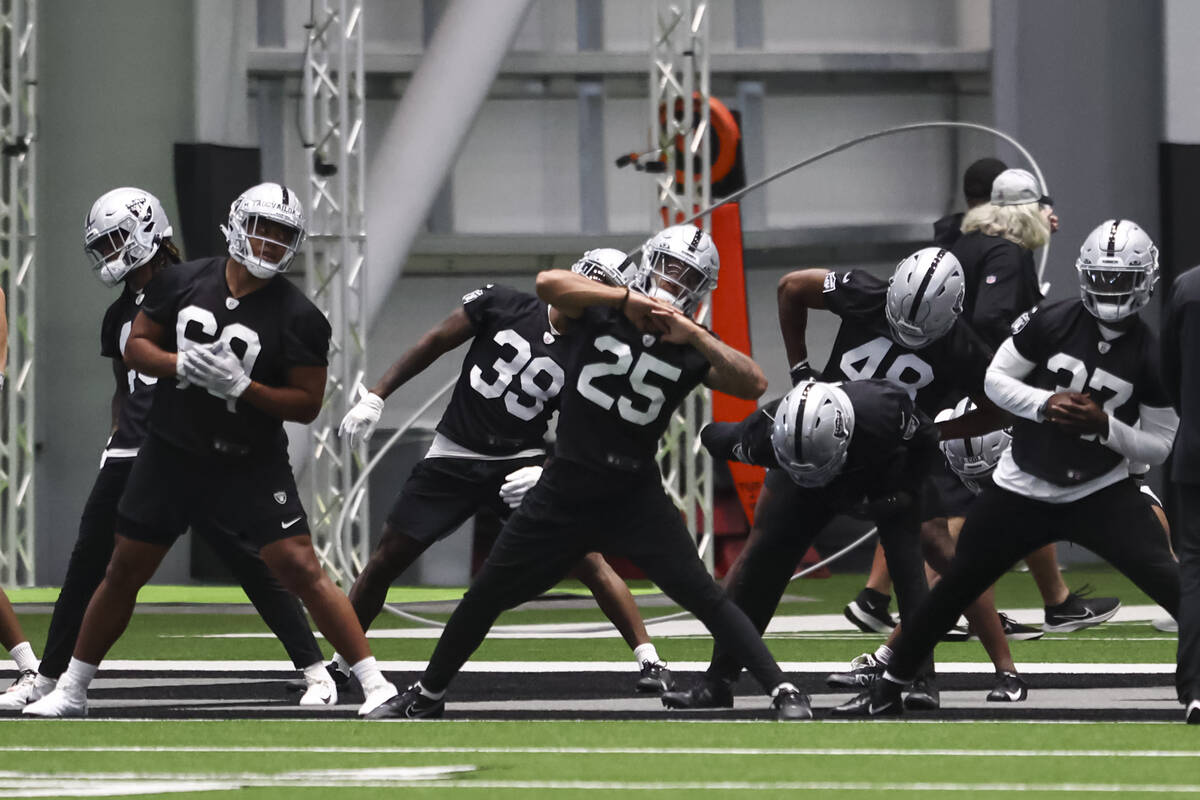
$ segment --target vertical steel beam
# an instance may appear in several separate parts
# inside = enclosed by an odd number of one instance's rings
[[[35,344],[36,242],[35,161],[36,126],[37,0],[3,0],[0,4],[0,34],[5,68],[0,83],[0,155],[4,169],[0,181],[0,285],[6,293],[9,342],[7,381],[3,395],[4,412],[0,462],[0,490],[4,499],[0,507],[0,585],[33,585],[35,558],[34,412],[36,404]]]
[[[351,401],[350,394],[363,378],[366,366],[366,342],[362,300],[366,239],[364,203],[365,175],[365,96],[362,4],[360,0],[314,0],[303,79],[303,96],[308,174],[309,236],[306,247],[306,283],[309,296],[329,319],[333,330],[326,397],[320,415],[310,428],[314,444],[308,469],[309,509],[314,544],[328,571],[345,584],[353,579],[369,555],[366,492],[357,495],[342,541],[337,540],[335,525],[365,455],[365,444],[356,449],[337,436],[337,426]]]

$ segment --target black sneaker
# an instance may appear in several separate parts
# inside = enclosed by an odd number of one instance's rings
[[[670,691],[674,688],[674,679],[670,670],[661,662],[654,663],[647,661],[642,663],[640,675],[635,687],[636,692],[640,694],[660,694]]]
[[[1017,622],[1007,615],[1003,613],[999,613],[1000,622],[1006,638],[1010,640],[1034,640],[1042,637],[1045,632],[1033,626],[1024,625]]]
[[[826,683],[830,688],[862,689],[867,688],[882,676],[886,668],[870,653],[864,653],[851,660],[849,671],[831,674],[827,676]]]
[[[426,719],[439,718],[443,715],[445,706],[445,698],[434,700],[425,696],[421,693],[417,684],[413,684],[365,715],[365,719]]]
[[[890,633],[897,624],[888,611],[891,597],[865,587],[851,603],[844,608],[844,614],[847,620],[865,633]]]
[[[940,640],[944,642],[963,642],[971,639],[972,635],[968,629],[961,625],[955,625],[944,633]]]
[[[783,688],[778,690],[772,701],[771,707],[775,712],[777,721],[811,720],[813,716],[809,697],[803,693],[793,688]]]
[[[1004,671],[997,673],[997,682],[985,698],[990,702],[1019,702],[1025,700],[1028,695],[1028,686],[1025,682],[1017,673]]]
[[[1071,632],[1103,623],[1111,618],[1121,607],[1120,599],[1113,597],[1087,597],[1091,588],[1086,586],[1069,593],[1067,599],[1059,605],[1045,607],[1045,621],[1042,631],[1060,633]]]
[[[931,711],[940,709],[940,693],[937,687],[934,675],[928,674],[917,678],[910,686],[903,703],[905,709],[915,711]]]
[[[881,679],[875,682],[870,689],[862,692],[849,701],[833,708],[831,712],[834,717],[867,717],[898,716],[903,714],[904,706],[901,696],[901,685],[888,680]]]
[[[731,687],[722,682],[713,683],[703,679],[687,690],[664,692],[661,696],[662,704],[668,708],[684,709],[733,708],[733,696]]]
[[[348,688],[352,675],[341,670],[335,661],[331,661],[326,667],[327,672],[339,691],[339,693]],[[290,693],[302,693],[307,691],[308,687],[307,681],[303,678],[289,680],[285,685],[286,691]]]
[[[1185,719],[1187,724],[1196,725],[1200,725],[1200,700],[1192,700],[1187,707],[1185,713]]]

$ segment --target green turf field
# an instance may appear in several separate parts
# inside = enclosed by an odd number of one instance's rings
[[[1195,796],[1200,793],[1200,729],[1176,723],[955,722],[931,716],[884,722],[478,721],[400,722],[235,720],[223,721],[64,721],[0,720],[0,796],[227,796],[233,790],[254,798],[324,797],[346,789],[382,797],[696,797],[880,797],[1005,797]],[[282,660],[283,650],[270,638],[207,638],[216,634],[265,632],[253,614],[147,604],[110,656],[123,659]],[[1173,663],[1176,638],[1142,623],[1111,623],[1089,631],[1012,644],[1017,662]],[[490,639],[476,655],[480,661],[619,661],[629,656],[620,639]],[[769,645],[780,661],[843,661],[875,646],[882,637],[846,632],[770,636]],[[795,582],[780,614],[834,614],[856,592],[863,578],[853,575]],[[1119,575],[1109,570],[1076,570],[1066,576],[1071,587],[1090,582],[1098,594],[1118,594],[1127,606],[1150,602]],[[501,624],[600,621],[598,611],[548,608],[536,603],[502,617]],[[237,589],[149,588],[143,601],[238,603]],[[375,639],[373,649],[382,660],[425,660],[434,639]],[[52,601],[46,589],[12,592],[32,642],[43,642],[49,615],[19,604]],[[997,594],[1000,608],[1034,608],[1040,604],[1028,575],[1003,578]],[[711,648],[706,637],[659,638],[659,651],[671,661],[706,661]],[[986,660],[978,643],[943,644],[937,657],[944,662]],[[462,591],[397,589],[392,602],[451,601]],[[644,596],[643,615],[650,619],[677,609]],[[419,613],[444,619],[445,609],[425,607]],[[379,627],[404,626],[398,618],[383,617]]]

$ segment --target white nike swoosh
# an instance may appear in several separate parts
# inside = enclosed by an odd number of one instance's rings
[[[298,522],[304,517],[299,516],[289,521],[281,522],[281,528],[285,529],[289,528]]]
[[[1018,701],[1021,697],[1021,691],[1006,691],[1005,693],[1011,701]]]
[[[877,707],[872,704],[868,704],[868,709],[869,715],[873,716],[878,714],[889,709],[892,705],[892,703],[888,703],[884,705]]]

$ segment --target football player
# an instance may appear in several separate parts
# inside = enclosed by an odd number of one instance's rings
[[[570,346],[554,457],[506,525],[483,566],[450,619],[420,680],[373,715],[409,718],[442,716],[448,685],[485,636],[499,614],[541,593],[562,578],[586,551],[598,550],[626,555],[671,598],[696,616],[773,697],[772,705],[779,719],[811,719],[809,699],[787,681],[750,621],[725,595],[707,573],[680,513],[664,491],[655,457],[659,440],[679,404],[699,384],[743,398],[757,398],[767,387],[762,370],[748,357],[721,343],[692,317],[717,280],[720,259],[709,234],[690,224],[660,230],[644,247],[641,280],[626,288],[610,287],[561,269],[538,274],[537,295],[571,319]]]
[[[0,708],[20,708],[48,693],[67,666],[89,600],[102,579],[113,550],[118,502],[125,488],[134,460],[146,437],[146,425],[157,379],[125,367],[122,351],[151,279],[165,268],[180,261],[169,219],[155,195],[134,187],[121,187],[105,193],[93,205],[84,224],[84,248],[96,277],[108,288],[122,285],[122,291],[104,315],[100,333],[100,353],[111,360],[116,387],[112,400],[112,431],[101,457],[101,466],[81,518],[79,531],[51,620],[42,662],[24,689],[0,698]],[[322,668],[322,656],[298,601],[278,583],[256,551],[234,532],[202,523],[194,530],[206,539],[240,583],[266,623],[280,639],[296,667],[305,673],[303,705],[336,703],[336,689]]]
[[[189,262],[166,269],[148,284],[123,351],[126,368],[156,381],[148,428],[119,503],[115,546],[106,574],[87,607],[70,663],[53,691],[23,709],[25,714],[47,717],[86,715],[86,690],[105,654],[127,626],[139,589],[147,582],[175,540],[193,521],[239,532],[259,547],[261,557],[284,586],[302,599],[325,638],[349,659],[365,693],[362,715],[397,693],[380,673],[348,600],[324,573],[315,554],[287,454],[283,420],[310,423],[319,413],[324,393],[331,328],[323,315],[292,283],[278,276],[289,267],[305,236],[305,222],[299,199],[286,186],[268,182],[248,189],[233,202],[225,232],[229,255]]]
[[[380,542],[348,594],[362,627],[367,630],[382,609],[390,584],[435,542],[453,533],[465,520],[487,508],[504,518],[539,478],[546,455],[545,438],[551,415],[558,409],[569,347],[565,334],[571,320],[533,295],[492,283],[465,295],[461,306],[430,331],[392,365],[374,387],[346,415],[338,431],[355,439],[368,438],[381,417],[385,399],[447,352],[470,340],[453,393],[426,457],[417,464],[397,498],[384,526]],[[575,570],[633,651],[641,673],[635,688],[640,692],[657,693],[671,686],[671,675],[650,641],[629,589],[599,553],[589,553]],[[571,270],[611,286],[625,287],[637,268],[620,250],[605,248],[588,251]],[[346,667],[338,655],[330,671],[340,678]]]
[[[1087,547],[1118,568],[1174,617],[1180,600],[1179,566],[1172,557],[1159,522],[1129,473],[1130,461],[1158,465],[1169,455],[1178,421],[1159,379],[1157,338],[1137,313],[1148,303],[1158,276],[1157,250],[1148,235],[1131,220],[1106,220],[1084,240],[1077,263],[1081,299],[1053,302],[1021,316],[987,368],[987,396],[1016,417],[1011,446],[1002,454],[990,487],[985,489],[967,515],[952,563],[899,638],[883,678],[845,707],[861,717],[901,714],[900,691],[967,604],[1028,552],[1064,537]]]
[[[758,504],[751,536],[726,577],[726,590],[732,600],[745,610],[760,633],[767,627],[800,559],[819,533],[837,514],[852,513],[875,522],[890,563],[903,565],[904,573],[920,574],[919,527],[921,482],[931,462],[938,457],[936,428],[905,389],[888,380],[870,379],[837,383],[801,381],[785,397],[764,407],[738,423],[714,423],[703,428],[701,440],[714,458],[740,461],[770,468],[765,492],[771,496]],[[733,707],[733,688],[742,664],[718,642],[704,679],[688,690],[663,694],[663,703],[671,708]]]

